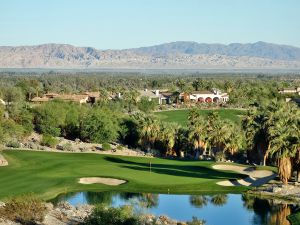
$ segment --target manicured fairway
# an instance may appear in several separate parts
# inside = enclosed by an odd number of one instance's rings
[[[172,110],[174,111],[170,111],[156,112],[155,114],[160,117],[163,121],[170,122],[174,122],[184,126],[187,124],[189,110]],[[232,121],[238,123],[241,121],[241,117],[247,112],[245,110],[229,109],[218,109],[216,110],[199,110],[201,114],[201,115],[206,116],[211,112],[213,111],[217,111],[222,119],[227,119]]]
[[[225,172],[214,170],[210,167],[215,163],[204,161],[185,161],[162,159],[152,159],[147,158],[112,156],[95,154],[73,153],[59,153],[9,150],[2,153],[9,162],[9,166],[4,167],[0,167],[0,199],[11,196],[32,192],[45,199],[53,198],[60,193],[75,191],[90,190],[96,191],[109,190],[114,190],[136,192],[177,193],[193,194],[207,192],[207,193],[222,192],[239,192],[247,189],[244,187],[222,187],[215,184],[217,181],[245,177],[237,173],[226,171]],[[118,178],[123,179],[129,182],[119,186],[108,186],[100,184],[85,185],[76,183],[80,177],[88,177],[99,176]],[[149,163],[151,159],[152,164],[152,170],[150,174],[149,170]]]

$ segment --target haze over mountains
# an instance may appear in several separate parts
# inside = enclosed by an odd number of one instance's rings
[[[173,69],[206,69],[210,68],[217,69],[227,68],[250,69],[300,69],[300,48],[284,45],[280,45],[263,42],[258,42],[250,44],[243,44],[235,43],[227,45],[219,44],[202,44],[194,42],[173,42],[154,46],[129,49],[119,50],[100,50],[90,47],[77,47],[65,44],[47,44],[32,46],[19,46],[15,47],[7,46],[0,47],[0,68],[65,68],[76,69],[91,68],[95,69],[108,68],[141,69],[139,68],[152,69]]]

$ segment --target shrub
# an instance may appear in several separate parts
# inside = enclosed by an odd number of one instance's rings
[[[10,141],[5,145],[8,147],[16,148],[20,148],[20,143],[17,141]]]
[[[54,137],[50,135],[46,134],[45,134],[42,136],[41,145],[50,147],[54,147],[58,144],[58,140]]]
[[[215,160],[218,161],[223,161],[225,158],[225,153],[224,155],[223,151],[220,151],[216,153],[215,156]]]
[[[118,118],[112,111],[108,110],[92,109],[83,119],[81,125],[81,130],[80,135],[83,140],[95,143],[101,143],[113,141],[117,139],[119,135],[119,133],[118,133],[120,129],[119,122]]]
[[[24,196],[13,198],[6,202],[4,207],[0,207],[0,217],[26,225],[33,225],[38,223],[36,222],[40,222],[43,221],[46,212],[46,208],[43,202],[32,195],[24,195]]]
[[[95,208],[90,216],[86,218],[84,222],[80,224],[83,225],[136,225],[140,224],[138,219],[135,215],[134,217],[132,207],[128,206],[124,206],[116,208],[108,208],[102,205],[100,205]]]
[[[72,151],[73,149],[72,144],[70,143],[65,143],[62,147],[63,151]]]
[[[118,145],[117,148],[117,150],[123,150],[123,146],[122,145]]]
[[[107,150],[111,150],[111,145],[108,143],[103,143],[102,146],[102,150],[107,151]]]

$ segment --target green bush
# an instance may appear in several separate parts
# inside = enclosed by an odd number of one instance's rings
[[[118,145],[117,148],[117,150],[123,150],[123,146],[122,145]]]
[[[86,218],[84,222],[80,224],[83,225],[140,225],[139,220],[137,217],[133,215],[133,212],[132,207],[128,206],[124,206],[116,208],[108,208],[102,205],[100,205],[95,208],[90,216]]]
[[[108,143],[103,143],[102,146],[102,150],[107,151],[107,150],[111,150],[111,145]]]
[[[73,150],[72,145],[71,143],[66,143],[62,146],[64,152],[65,151],[72,151]]]
[[[46,208],[43,202],[32,195],[24,195],[24,196],[13,198],[6,202],[4,207],[0,207],[0,217],[3,218],[20,223],[24,225],[33,225],[38,223],[36,222],[40,222],[43,221],[46,212]]]
[[[114,141],[118,138],[119,134],[120,127],[119,124],[118,116],[116,115],[111,111],[109,110],[93,109],[89,111],[89,112],[83,119],[81,125],[81,130],[80,134],[82,139],[85,141],[96,143],[101,143]]]
[[[46,134],[45,133],[42,137],[41,145],[51,147],[53,148],[54,147],[58,144],[58,140],[54,137],[50,135]]]
[[[6,145],[7,147],[16,148],[20,148],[20,143],[17,141],[9,141]]]

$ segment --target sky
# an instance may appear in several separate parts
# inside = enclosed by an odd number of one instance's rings
[[[300,0],[0,0],[0,46],[34,45],[48,43],[63,43],[78,46],[89,46],[101,49],[120,49],[147,46],[176,41],[195,41],[201,43],[251,43],[259,41],[291,45],[300,47]]]

